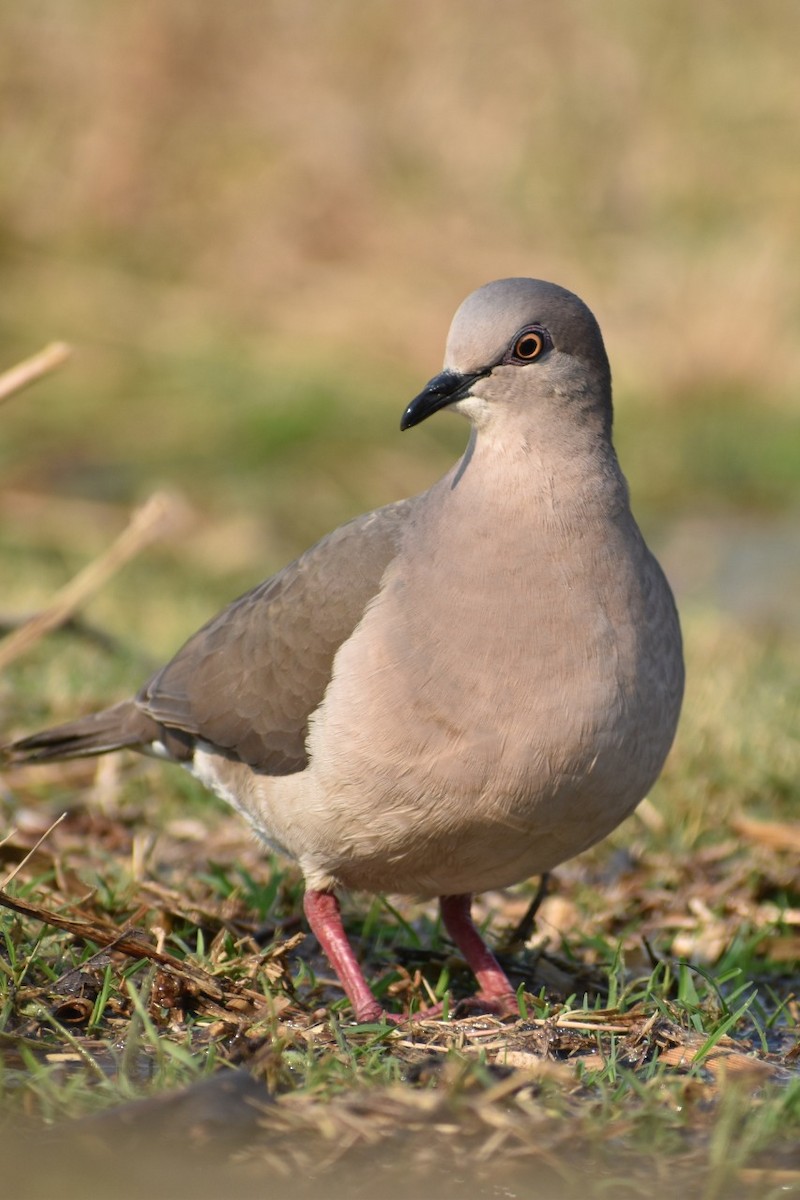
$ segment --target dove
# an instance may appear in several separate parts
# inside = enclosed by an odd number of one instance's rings
[[[265,845],[297,862],[305,880],[304,913],[361,1023],[388,1017],[370,989],[344,930],[338,898],[342,889],[439,899],[444,926],[478,980],[477,1001],[489,1012],[515,1013],[515,989],[471,919],[472,897],[548,871],[604,838],[634,810],[658,777],[676,732],[684,684],[681,632],[672,592],[631,513],[628,489],[613,448],[611,375],[600,329],[590,309],[573,292],[541,280],[511,277],[481,286],[459,306],[448,334],[443,367],[404,410],[400,429],[408,430],[442,410],[461,415],[472,425],[463,457],[429,490],[351,520],[215,616],[129,701],[12,743],[10,759],[27,763],[131,749],[179,762],[244,817]]]

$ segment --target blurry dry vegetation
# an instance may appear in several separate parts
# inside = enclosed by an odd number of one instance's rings
[[[635,1124],[645,1145],[648,1120],[667,1128],[659,1172],[680,1140],[686,1172],[712,1164],[706,1196],[771,1166],[770,1186],[798,1183],[798,1156],[785,1149],[771,1162],[768,1121],[746,1143],[738,1132],[762,1067],[796,1089],[780,1109],[758,1100],[784,1132],[797,1127],[797,878],[800,664],[796,599],[800,465],[800,73],[797,68],[800,11],[794,0],[619,3],[459,0],[198,3],[187,0],[34,0],[0,8],[0,369],[58,337],[75,347],[71,363],[0,411],[0,618],[39,608],[121,531],[133,505],[164,483],[189,498],[180,534],[126,567],[89,606],[79,636],[44,640],[0,681],[3,735],[123,696],[215,608],[349,515],[426,486],[464,443],[464,427],[444,417],[400,438],[397,421],[406,402],[437,369],[453,308],[477,284],[507,274],[537,274],[578,290],[600,317],[615,371],[618,443],[636,502],[683,596],[690,686],[679,742],[650,806],[594,852],[563,868],[536,944],[566,955],[556,980],[525,960],[524,983],[584,999],[585,970],[605,977],[617,943],[629,957],[628,983],[683,956],[724,982],[659,984],[549,1054],[540,1029],[560,1008],[512,1035],[487,1061],[480,1029],[424,1029],[417,1050],[343,1038],[313,1011],[335,997],[308,942],[266,981],[253,911],[260,898],[279,935],[298,912],[298,876],[265,867],[234,818],[213,809],[183,774],[124,758],[19,772],[0,799],[18,831],[0,846],[0,862],[18,863],[64,806],[71,814],[13,881],[30,903],[110,921],[152,929],[179,961],[189,956],[225,994],[176,1007],[136,976],[156,1034],[141,1047],[143,1021],[122,977],[131,964],[119,948],[88,959],[87,944],[15,917],[7,928],[9,1079],[35,1061],[66,1060],[53,1020],[74,1030],[73,1055],[106,1078],[85,1094],[36,1078],[23,1110],[37,1118],[89,1111],[136,1089],[141,1057],[198,1073],[204,1047],[234,1062],[242,1039],[278,1038],[264,1074],[287,1103],[270,1115],[284,1169],[323,1143],[371,1148],[415,1122],[441,1133],[474,1123],[473,1163],[503,1147],[549,1171],[570,1160],[564,1129],[620,1147]],[[719,1033],[748,978],[759,999],[729,1030],[732,1052],[756,1066],[728,1103],[708,1062],[699,1072],[666,1058]],[[413,927],[373,907],[363,934],[370,971],[399,963]],[[329,1092],[427,1071],[445,1059],[440,1092],[373,1093],[368,1122],[349,1094],[332,1110]],[[269,992],[269,1019],[236,1006],[256,978]],[[643,1069],[646,1083],[619,1083],[616,1037]],[[711,576],[722,592],[770,599],[718,612]],[[580,1054],[598,1058],[597,1087],[574,1073]],[[493,896],[489,905],[511,920],[527,899]],[[430,946],[430,914],[407,914]],[[297,1081],[320,1105],[293,1108]],[[658,1054],[681,1086],[659,1084]],[[111,1038],[135,1047],[119,1063]]]
[[[800,14],[792,0],[745,6],[719,0],[605,4],[483,0],[363,4],[352,0],[214,4],[150,0],[131,5],[54,1],[5,7],[0,17],[0,64],[4,85],[0,182],[2,350],[9,364],[53,335],[76,343],[74,369],[32,407],[19,408],[4,422],[3,480],[7,489],[51,485],[60,492],[129,502],[154,472],[180,482],[209,506],[259,501],[266,510],[263,549],[282,556],[347,513],[426,484],[464,436],[457,422],[443,420],[401,441],[395,429],[404,401],[438,368],[449,315],[466,292],[490,278],[519,273],[554,278],[582,294],[601,318],[615,369],[622,449],[640,503],[781,504],[797,492],[800,452],[796,399],[800,385],[800,76],[795,63]]]

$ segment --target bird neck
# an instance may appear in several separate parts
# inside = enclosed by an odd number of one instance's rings
[[[510,515],[514,511],[556,513],[562,518],[574,511],[583,521],[593,513],[603,520],[616,511],[628,511],[628,489],[607,431],[588,422],[550,430],[543,420],[525,435],[512,437],[502,429],[473,429],[465,453],[441,484],[453,503],[470,505],[476,511],[499,507]]]

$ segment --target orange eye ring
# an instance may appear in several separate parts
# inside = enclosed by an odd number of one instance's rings
[[[527,330],[520,335],[515,342],[512,351],[513,357],[519,361],[526,363],[534,361],[541,356],[546,347],[546,342],[543,334],[535,330]]]

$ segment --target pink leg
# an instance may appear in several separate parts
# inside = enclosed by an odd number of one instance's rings
[[[493,954],[482,939],[471,918],[471,895],[440,896],[440,906],[443,922],[448,933],[466,960],[477,979],[479,986],[478,998],[492,1011],[504,1015],[516,1014],[518,1010],[515,993],[508,979]]]
[[[304,897],[304,911],[311,927],[353,1007],[356,1019],[360,1024],[379,1020],[386,1015],[381,1005],[370,991],[343,927],[338,899],[330,892],[307,890]]]

